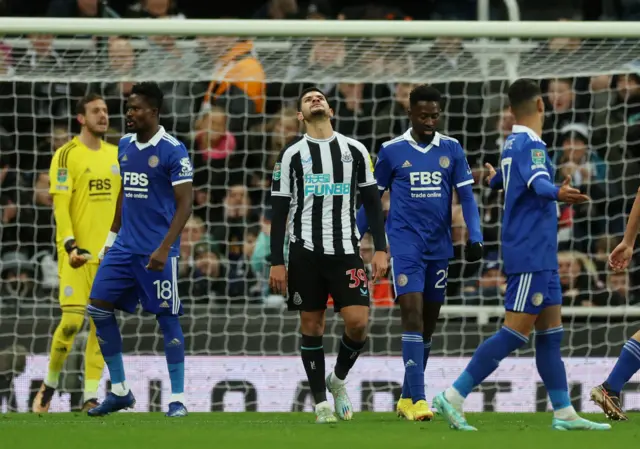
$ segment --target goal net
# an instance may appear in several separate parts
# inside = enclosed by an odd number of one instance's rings
[[[502,196],[482,186],[483,163],[498,163],[501,145],[513,123],[505,94],[510,81],[523,76],[540,79],[547,108],[543,136],[560,178],[567,176],[593,199],[587,206],[560,206],[559,255],[566,332],[563,349],[574,405],[579,410],[594,410],[588,400],[589,388],[603,382],[624,343],[638,327],[638,270],[615,275],[607,269],[606,256],[620,239],[640,178],[640,35],[626,24],[534,24],[430,23],[379,22],[373,23],[261,22],[257,25],[231,21],[92,21],[4,19],[7,34],[0,46],[0,198],[1,202],[0,401],[3,410],[27,411],[46,372],[50,339],[59,319],[57,261],[47,170],[54,150],[78,132],[74,103],[89,91],[103,94],[110,111],[110,129],[105,139],[115,143],[124,134],[124,105],[132,84],[143,79],[160,82],[165,95],[161,124],[188,147],[194,159],[194,214],[182,234],[178,288],[187,312],[182,321],[186,339],[187,404],[190,411],[277,411],[310,410],[311,400],[299,354],[298,316],[283,311],[283,300],[268,290],[270,213],[268,191],[277,152],[299,133],[294,100],[310,83],[322,87],[335,111],[335,130],[364,142],[374,157],[381,143],[404,132],[409,126],[405,112],[411,87],[424,82],[436,86],[444,96],[440,131],[462,142],[477,181],[474,187],[481,214],[486,250],[484,262],[471,264],[462,261],[466,230],[459,206],[452,208],[455,255],[447,274],[447,302],[435,332],[426,377],[428,399],[449,385],[465,366],[477,345],[500,327],[505,282],[498,252]],[[372,287],[370,342],[349,376],[348,388],[356,410],[391,411],[399,395],[403,376],[399,316],[390,279]],[[120,315],[128,380],[138,399],[138,411],[165,409],[170,394],[161,336],[152,315]],[[549,408],[530,345],[508,360],[469,399],[469,411],[543,411]],[[81,401],[84,333],[77,337],[51,410],[73,410]],[[340,317],[329,312],[324,342],[328,369],[333,366],[342,330]],[[626,408],[640,406],[636,375],[622,398]],[[360,251],[366,264],[370,264],[373,244],[365,237]]]

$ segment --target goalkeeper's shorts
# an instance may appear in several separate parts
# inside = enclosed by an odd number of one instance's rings
[[[418,256],[394,256],[391,260],[391,268],[393,279],[396,298],[402,295],[410,293],[422,293],[425,301],[433,302],[444,303],[446,294],[447,276],[449,263],[449,259],[435,260],[429,260],[420,255]]]
[[[507,280],[507,286],[505,294],[505,309],[508,311],[519,312],[537,315],[545,308],[554,305],[562,305],[562,293],[559,276],[557,270],[545,270],[531,273],[524,273],[508,275]]]
[[[69,259],[67,253],[59,254],[59,273],[60,277],[59,292],[59,301],[61,307],[79,306],[87,307],[92,286],[99,264],[87,263],[78,268],[72,268],[69,264]]]
[[[169,257],[162,271],[153,271],[145,269],[149,261],[149,256],[129,253],[115,247],[111,247],[105,256],[100,265],[94,281],[90,296],[91,299],[100,300],[112,303],[115,308],[130,313],[135,313],[139,304],[147,312],[159,315],[183,315],[182,305],[178,295],[177,274],[177,267],[178,257]]]

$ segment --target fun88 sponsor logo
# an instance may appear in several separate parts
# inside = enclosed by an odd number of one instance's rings
[[[351,192],[351,187],[350,183],[332,183],[331,176],[330,174],[309,174],[304,176],[304,192],[305,196],[313,195],[318,196],[349,195]]]

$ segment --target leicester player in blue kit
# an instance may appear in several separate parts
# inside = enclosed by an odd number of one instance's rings
[[[561,316],[562,296],[558,273],[557,248],[557,201],[573,204],[587,202],[589,198],[570,186],[568,177],[560,188],[553,186],[554,170],[547,154],[546,146],[540,137],[544,118],[544,106],[538,82],[521,78],[511,85],[508,92],[511,109],[516,121],[511,134],[505,141],[501,157],[501,168],[497,173],[488,163],[490,188],[504,190],[505,200],[502,233],[502,249],[507,285],[505,296],[505,316],[502,328],[478,347],[467,367],[450,388],[434,398],[434,408],[448,420],[451,427],[458,430],[477,430],[466,422],[463,412],[463,403],[468,394],[498,368],[501,360],[528,343],[530,334],[535,329],[536,366],[549,396],[554,412],[552,427],[558,430],[609,430],[610,424],[592,422],[579,417],[571,404],[564,364],[561,357],[561,346],[563,331]]]
[[[90,295],[91,303],[87,309],[96,327],[99,344],[110,374],[111,390],[102,404],[87,413],[91,416],[101,416],[134,406],[136,400],[127,385],[123,366],[122,339],[114,313],[116,308],[133,314],[139,303],[145,311],[156,315],[163,337],[171,385],[171,395],[167,417],[181,417],[187,415],[184,396],[184,337],[178,318],[183,312],[177,292],[177,260],[179,253],[179,235],[191,214],[192,196],[192,166],[185,146],[159,126],[159,113],[164,95],[156,83],[145,82],[134,85],[127,102],[126,125],[134,133],[125,135],[120,141],[118,151],[122,185],[110,234],[105,244],[104,257],[98,270]]]
[[[408,114],[412,127],[404,134],[383,144],[378,156],[374,173],[381,194],[389,188],[391,197],[389,214],[386,223],[386,228],[391,256],[391,266],[397,300],[400,305],[403,330],[402,349],[405,372],[402,394],[397,406],[397,414],[409,420],[431,420],[433,415],[426,401],[424,373],[431,347],[431,340],[445,295],[449,261],[454,255],[451,235],[452,199],[455,187],[469,232],[469,241],[466,248],[467,261],[478,261],[482,256],[482,237],[478,208],[472,192],[473,178],[463,150],[458,141],[440,134],[436,130],[440,114],[441,95],[437,89],[424,85],[415,87],[410,94],[410,106]],[[360,210],[357,217],[358,228],[362,236],[368,227],[364,210]]]

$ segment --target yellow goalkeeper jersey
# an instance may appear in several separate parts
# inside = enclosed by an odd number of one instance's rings
[[[113,220],[117,199],[121,184],[120,171],[117,157],[118,151],[117,147],[102,141],[100,150],[91,150],[76,137],[56,151],[53,157],[49,173],[50,177],[50,192],[54,197],[54,213],[56,220],[56,242],[59,254],[64,255],[64,242],[69,238],[74,237],[78,247],[88,250],[93,256],[89,263],[98,263],[98,254],[105,242]],[[66,196],[67,201],[55,196]],[[60,210],[61,206],[69,211]],[[60,263],[64,257],[59,257]]]

